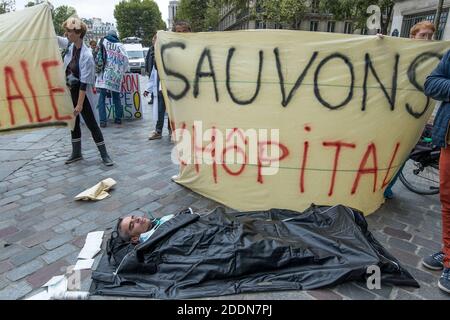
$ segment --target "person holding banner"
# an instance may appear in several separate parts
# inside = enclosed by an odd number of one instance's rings
[[[434,120],[432,136],[433,144],[441,148],[439,168],[440,174],[440,199],[442,207],[443,250],[424,259],[423,264],[426,267],[433,270],[444,270],[438,284],[440,289],[450,294],[450,50],[442,59],[437,67],[425,81],[424,89],[425,95],[434,99],[442,102]]]
[[[166,112],[166,108],[162,92],[159,75],[158,74],[156,63],[153,63],[153,68],[150,77],[149,85],[148,89],[143,93],[146,98],[151,92],[153,95],[153,99],[154,111],[156,105],[158,109],[156,129],[151,134],[149,137],[149,140],[157,140],[162,138],[162,134],[164,123],[164,117]],[[191,27],[189,23],[185,21],[176,21],[172,31],[179,33],[186,33],[191,32]],[[172,136],[171,130],[170,119],[168,119],[168,124],[169,136]],[[153,47],[156,41],[156,35],[152,38]],[[155,111],[153,115],[155,119]],[[154,58],[153,56],[153,61],[155,61]],[[152,52],[154,55],[154,50]]]
[[[434,24],[428,21],[421,21],[413,26],[410,30],[410,38],[418,40],[432,40],[435,32],[435,28]],[[388,186],[385,191],[384,194],[385,199],[394,199],[394,194],[392,190],[393,187],[397,181],[403,169],[404,165],[401,167]]]
[[[155,63],[154,50],[154,46],[156,39],[156,34],[155,34],[152,39],[152,43],[151,47],[150,47],[145,59],[145,71],[148,73],[149,77],[150,82],[151,80],[151,74]],[[150,95],[151,95],[150,99],[148,103],[149,105],[153,105],[153,98],[154,100],[153,92],[151,92]]]
[[[128,69],[128,58],[123,44],[119,41],[118,36],[115,30],[109,30],[107,36],[100,41],[98,54],[97,55],[97,70],[96,88],[100,89],[100,95],[98,105],[100,120],[100,127],[107,127],[107,119],[105,101],[108,92],[111,92],[114,104],[115,112],[114,111],[115,124],[122,125],[123,109],[120,96],[122,81],[124,76]]]
[[[150,93],[153,97],[153,119],[157,119],[155,131],[152,132],[149,137],[149,140],[158,140],[162,138],[162,133],[164,125],[164,119],[166,111],[166,108],[162,92],[161,84],[157,69],[156,63],[152,63],[152,70],[150,76],[148,88],[144,92],[144,97],[147,97]],[[168,123],[169,137],[171,134],[170,119],[168,119]],[[152,44],[154,47],[156,40],[156,33],[152,40]],[[150,53],[154,55],[154,50],[152,50]],[[155,61],[153,56],[152,60]]]
[[[74,114],[76,118],[74,130],[71,132],[72,138],[72,154],[66,161],[66,165],[82,159],[81,146],[80,114],[82,115],[85,122],[90,131],[95,142],[99,150],[103,163],[107,166],[112,166],[114,163],[108,155],[101,130],[98,125],[91,107],[90,96],[95,79],[95,66],[93,57],[90,49],[84,44],[83,39],[87,31],[87,26],[79,18],[71,17],[62,24],[67,38],[58,37],[58,43],[61,48],[68,48],[67,52],[64,57],[64,68],[66,75],[66,82],[71,94],[74,107]]]
[[[175,23],[172,31],[174,32],[181,33],[187,33],[192,32],[190,24],[186,21],[178,20],[180,21],[176,21]]]

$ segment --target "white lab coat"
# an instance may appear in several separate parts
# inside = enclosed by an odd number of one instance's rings
[[[158,87],[157,84],[158,73],[154,66],[153,66],[149,81],[149,83],[148,87],[146,91],[152,93],[153,93],[153,103],[152,114],[153,124],[155,127],[158,119],[158,93],[160,89],[161,91],[161,80]]]
[[[91,49],[89,48],[83,43],[80,55],[79,65],[80,69],[80,82],[87,83],[86,96],[90,104],[97,122],[99,122],[99,118],[98,111],[96,108],[98,99],[94,93],[95,77],[95,64]],[[72,43],[69,47],[68,51],[64,58],[64,72],[72,59],[73,50],[74,46]],[[58,44],[61,49],[66,49],[69,44],[68,38],[58,36]]]

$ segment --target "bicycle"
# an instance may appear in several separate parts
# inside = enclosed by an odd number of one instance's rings
[[[432,127],[431,125],[427,125],[420,139],[409,156],[403,167],[399,177],[401,181],[408,190],[421,195],[434,195],[439,193],[439,168],[440,148],[433,145],[431,135]]]

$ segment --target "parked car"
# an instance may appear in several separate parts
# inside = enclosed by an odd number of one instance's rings
[[[128,56],[129,60],[129,72],[138,73],[144,74],[145,70],[145,60],[144,49],[141,44],[129,44],[125,43],[124,46]]]

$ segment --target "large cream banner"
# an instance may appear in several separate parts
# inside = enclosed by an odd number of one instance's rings
[[[54,125],[65,125],[69,123],[73,126],[73,109],[71,100],[66,88],[62,60],[53,26],[50,6],[45,3],[19,11],[0,15],[0,131],[30,128]]]
[[[405,160],[420,136],[422,130],[436,103],[423,96],[423,84],[426,77],[438,63],[445,50],[450,47],[448,42],[433,42],[396,38],[293,31],[236,31],[238,32],[182,33],[158,32],[157,61],[172,127],[177,130],[177,143],[180,172],[177,182],[201,194],[238,210],[259,210],[278,208],[302,211],[311,205],[347,205],[369,214],[378,209],[383,202],[383,191]]]

